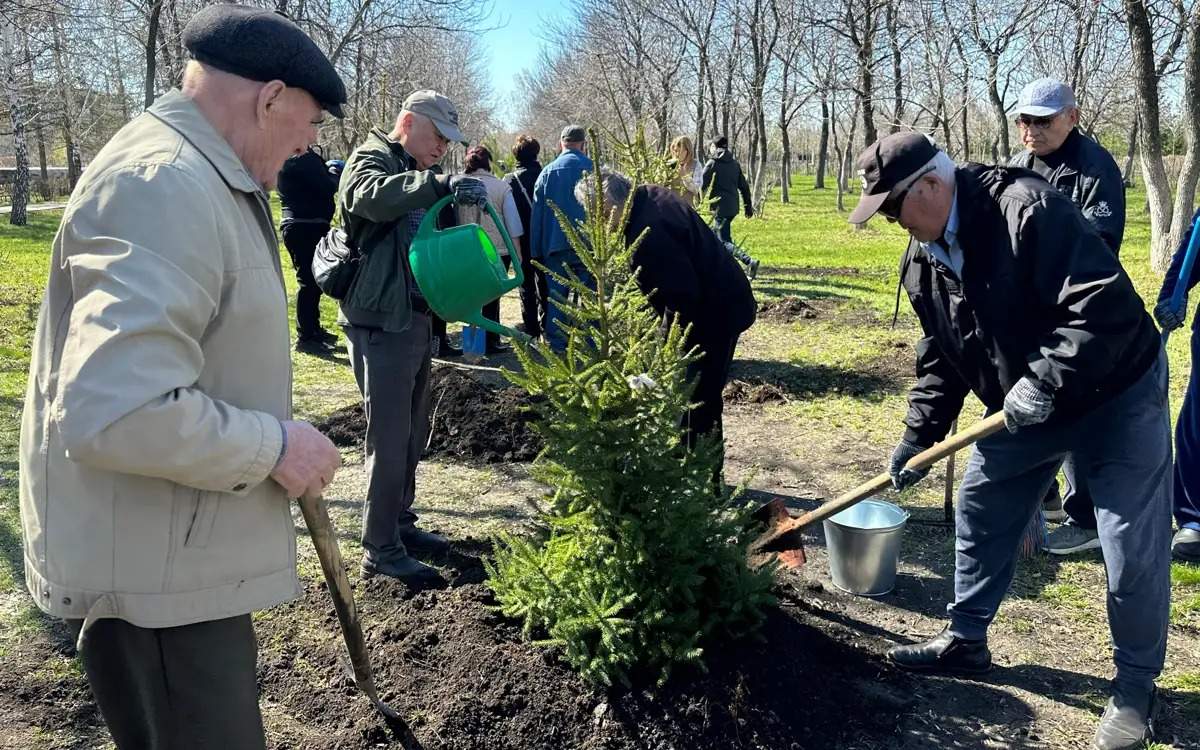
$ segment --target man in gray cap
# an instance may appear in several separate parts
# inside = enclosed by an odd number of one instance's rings
[[[1125,223],[1125,201],[1123,181],[1115,160],[1102,146],[1078,131],[1079,112],[1072,89],[1064,83],[1051,78],[1041,78],[1030,83],[1022,91],[1016,109],[1016,124],[1027,151],[1012,157],[1010,165],[1034,170],[1071,199],[1115,255],[1119,253]],[[1063,465],[1067,490],[1064,497],[1060,495],[1057,480],[1051,487],[1042,505],[1048,520],[1067,522],[1049,534],[1046,550],[1053,554],[1069,554],[1100,547],[1094,506],[1088,488],[1088,477],[1078,472],[1075,461],[1069,456]]]
[[[551,206],[557,207],[570,221],[582,222],[585,217],[584,209],[575,197],[574,188],[583,174],[593,169],[592,161],[586,154],[586,133],[580,125],[568,125],[561,131],[561,154],[544,168],[535,183],[531,215],[530,240],[530,254],[547,267],[551,273],[563,277],[568,277],[568,270],[584,283],[590,285],[592,281],[589,273],[569,243]],[[549,274],[547,278],[550,298],[544,334],[547,342],[552,349],[561,353],[566,348],[567,336],[560,323],[565,319],[559,306],[567,303],[570,288]]]
[[[972,391],[991,413],[1003,411],[1008,428],[978,442],[968,462],[957,505],[954,601],[948,608],[950,625],[927,642],[892,648],[886,657],[903,670],[974,675],[992,667],[985,636],[1014,575],[1018,542],[1066,454],[1072,453],[1092,478],[1108,580],[1108,610],[1116,667],[1111,699],[1098,728],[1094,746],[1100,750],[1138,747],[1150,737],[1156,679],[1164,664],[1170,591],[1171,446],[1166,401],[1166,360],[1157,330],[1115,255],[1067,197],[1025,170],[969,164],[959,168],[922,134],[889,134],[862,152],[857,161],[865,192],[849,220],[860,224],[877,212],[905,228],[912,238],[901,264],[901,279],[925,334],[917,345],[917,382],[910,392],[905,434],[893,454],[889,469],[898,491],[913,485],[929,472],[904,468],[912,457],[944,438]]]
[[[442,175],[435,169],[451,142],[467,143],[459,127],[458,111],[447,97],[426,89],[412,93],[405,101],[390,133],[375,128],[346,161],[339,187],[338,204],[342,227],[363,256],[354,283],[340,305],[339,321],[347,337],[351,364],[363,398],[367,424],[364,452],[368,479],[361,532],[364,575],[382,574],[400,579],[411,586],[426,587],[444,582],[437,570],[414,557],[437,558],[449,549],[445,538],[416,527],[413,507],[416,471],[429,431],[429,382],[432,352],[432,314],[414,282],[408,260],[409,246],[427,210],[450,193],[459,203],[484,206],[487,196],[484,183],[471,177]]]
[[[279,251],[267,195],[283,162],[315,142],[323,110],[339,114],[346,95],[332,66],[312,41],[287,19],[264,10],[222,4],[201,10],[184,29],[183,40],[194,58],[186,64],[181,90],[171,91],[118,132],[96,156],[73,192],[52,249],[51,270],[35,336],[21,433],[20,487],[27,585],[39,607],[74,624],[84,671],[113,739],[120,748],[265,747],[256,683],[256,644],[250,613],[300,596],[290,498],[321,494],[341,462],[336,448],[308,423],[292,421],[288,314]]]

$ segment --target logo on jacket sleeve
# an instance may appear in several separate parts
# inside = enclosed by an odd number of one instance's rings
[[[1092,212],[1093,217],[1104,218],[1110,217],[1114,214],[1106,201],[1099,201]]]

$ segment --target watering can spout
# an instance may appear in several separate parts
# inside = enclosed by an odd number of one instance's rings
[[[528,344],[533,342],[533,338],[526,333],[516,330],[484,317],[478,312],[466,317],[462,322],[477,326],[485,330],[498,335],[503,336],[522,343]]]

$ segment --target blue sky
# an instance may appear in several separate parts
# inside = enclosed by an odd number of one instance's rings
[[[484,34],[484,42],[490,58],[490,69],[492,76],[492,86],[498,106],[497,113],[504,127],[515,128],[515,113],[512,103],[515,93],[516,76],[524,69],[532,67],[543,42],[536,35],[544,25],[543,19],[550,19],[563,12],[565,6],[562,0],[494,0],[493,24],[505,23],[504,27]]]

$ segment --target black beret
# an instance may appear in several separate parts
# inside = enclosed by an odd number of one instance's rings
[[[342,105],[347,99],[345,87],[332,64],[315,42],[287,17],[273,11],[233,4],[219,4],[206,7],[195,14],[183,29],[182,41],[195,60],[232,74],[258,81],[280,80],[285,84],[308,91],[326,111],[338,118],[343,116]]]

